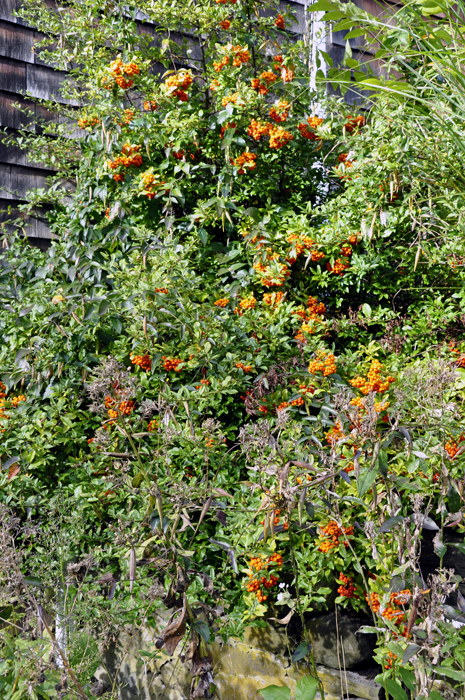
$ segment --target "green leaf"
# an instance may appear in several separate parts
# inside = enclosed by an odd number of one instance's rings
[[[385,680],[386,689],[391,696],[395,700],[408,700],[407,694],[399,684],[393,679],[390,678]]]
[[[271,685],[259,690],[260,693],[265,700],[289,700],[291,692],[287,686],[282,687],[274,685]]]
[[[296,662],[302,659],[303,658],[310,652],[311,648],[311,644],[305,642],[301,642],[297,647],[292,656],[292,662]]]
[[[83,320],[84,321],[86,321],[90,319],[96,313],[97,309],[97,305],[96,303],[92,303],[88,305],[87,304]]]
[[[409,660],[411,658],[419,651],[421,647],[419,645],[415,644],[409,644],[405,650],[403,655],[402,664],[406,664]]]
[[[358,483],[358,493],[361,498],[371,487],[375,481],[377,476],[377,472],[374,468],[367,471],[360,476]]]
[[[107,312],[110,307],[110,301],[106,300],[104,300],[100,303],[98,311],[99,316],[103,315]]]
[[[337,10],[337,6],[333,4],[327,0],[317,0],[317,2],[312,5],[310,5],[307,9],[312,12],[326,11]]]
[[[318,689],[318,680],[312,676],[305,676],[297,684],[295,696],[295,700],[314,700],[316,694]]]
[[[440,666],[435,666],[435,671],[440,674],[457,681],[461,682],[465,682],[465,672],[453,669],[443,665],[438,665]]]
[[[403,682],[407,687],[410,691],[415,692],[415,677],[412,671],[409,670],[400,666],[396,669]]]
[[[390,532],[393,528],[404,520],[404,517],[399,515],[400,516],[395,516],[391,518],[390,518],[383,523],[380,528],[380,532]]]
[[[210,635],[211,635],[209,626],[204,622],[200,620],[196,620],[193,624],[194,629],[198,632],[201,637],[208,643],[210,639]]]
[[[38,587],[42,585],[42,581],[40,578],[31,576],[30,577],[26,577],[24,578],[24,582],[29,585],[36,586]]]

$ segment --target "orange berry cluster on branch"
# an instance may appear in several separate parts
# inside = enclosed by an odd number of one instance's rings
[[[13,408],[16,408],[17,407],[19,403],[26,401],[26,396],[24,395],[20,395],[13,397],[11,400],[11,404]]]
[[[137,64],[133,62],[124,65],[121,59],[115,59],[110,65],[110,72],[114,79],[114,83],[108,83],[105,78],[102,82],[105,89],[112,89],[116,83],[123,90],[129,89],[134,84],[131,76],[140,75],[140,70]],[[125,76],[130,78],[126,80]]]
[[[345,575],[344,573],[340,572],[339,576],[339,580],[343,582],[338,588],[337,591],[340,596],[348,598],[358,598],[357,589],[356,585],[353,582],[353,577]]]
[[[152,365],[150,356],[147,354],[143,355],[138,355],[131,357],[131,361],[134,365],[139,366],[146,371],[150,371]]]
[[[220,134],[220,138],[224,138],[224,135],[227,129],[236,129],[236,123],[232,122],[230,123],[225,123],[224,126],[221,127]]]
[[[227,107],[230,103],[235,105],[236,104],[239,97],[239,93],[237,91],[236,93],[230,94],[227,95],[222,98],[221,102],[223,107]]]
[[[148,100],[144,102],[144,110],[147,111],[154,111],[157,109],[157,105],[155,101],[153,100]]]
[[[459,444],[465,439],[463,434],[459,437],[457,442],[453,441],[453,440],[446,442],[445,447],[445,449],[451,459],[454,459],[459,449]]]
[[[318,549],[322,552],[326,553],[340,545],[340,538],[346,535],[352,535],[354,530],[353,526],[349,526],[348,528],[341,529],[335,521],[330,521],[327,525],[320,528],[323,537],[329,538],[322,542]],[[344,540],[343,543],[346,548],[348,547],[348,542]]]
[[[365,125],[366,121],[364,116],[360,115],[356,117],[352,117],[350,114],[346,117],[348,121],[344,125],[345,130],[351,135],[355,130],[359,129]]]
[[[294,77],[294,67],[290,65],[285,67],[284,62],[283,55],[277,55],[273,57],[275,62],[274,64],[274,68],[281,71],[281,74],[283,82],[291,82]]]
[[[149,199],[154,199],[160,187],[165,184],[165,181],[158,181],[154,173],[150,170],[142,173],[141,178],[142,184],[144,188],[143,194]]]
[[[279,577],[272,573],[268,579],[267,576],[262,576],[255,578],[255,574],[251,574],[246,585],[247,592],[256,592],[258,601],[263,603],[268,597],[261,589],[263,587],[268,590],[276,586],[279,580]],[[268,571],[270,566],[282,566],[283,562],[282,554],[276,553],[264,560],[259,557],[252,557],[249,564],[252,571],[254,568],[257,573],[263,570]]]
[[[148,431],[153,432],[157,431],[158,429],[158,420],[154,419],[152,419],[148,424]]]
[[[278,14],[278,15],[275,21],[275,26],[280,29],[284,29],[285,27],[285,22],[283,17],[282,14]]]
[[[333,446],[345,437],[341,424],[339,420],[337,420],[334,425],[326,434],[326,439],[328,443]]]
[[[142,155],[139,153],[140,149],[140,145],[135,145],[125,144],[122,149],[122,154],[113,160],[108,160],[107,163],[110,169],[114,170],[121,166],[127,167],[133,166],[138,167],[142,165],[143,161]]]
[[[381,375],[382,364],[377,360],[373,360],[369,371],[367,377],[357,376],[349,382],[352,386],[359,389],[365,396],[371,392],[383,393],[389,389],[390,384],[394,382],[395,378],[390,375],[383,379]]]
[[[219,307],[224,308],[228,305],[229,301],[229,298],[220,298],[214,302],[214,305]]]
[[[224,20],[220,22],[219,25],[221,28],[221,29],[225,30],[225,31],[229,29],[231,25],[231,22],[228,20]]]
[[[169,358],[162,355],[163,364],[162,362],[163,368],[167,371],[171,371],[180,372],[183,368],[179,366],[185,361],[179,358]]]
[[[79,128],[83,129],[87,128],[91,128],[99,124],[101,120],[100,119],[96,117],[92,117],[86,118],[83,117],[78,120],[78,124]]]
[[[269,90],[269,86],[277,80],[278,80],[278,76],[271,71],[265,71],[260,74],[259,78],[253,78],[251,81],[251,87],[256,90],[257,90],[259,95],[266,95]]]
[[[195,387],[197,390],[202,388],[204,386],[209,386],[210,384],[209,380],[205,379],[203,379],[199,382],[201,383]]]
[[[334,262],[334,265],[332,265],[328,262],[326,265],[328,271],[336,275],[341,276],[343,275],[345,270],[349,267],[349,263],[339,258]]]
[[[241,362],[237,362],[235,366],[237,366],[235,367],[241,369],[245,372],[243,373],[248,373],[252,371],[252,366],[250,365],[245,365]]]
[[[315,374],[318,372],[322,372],[324,376],[328,376],[335,373],[337,371],[334,354],[330,353],[330,352],[323,349],[319,349],[316,354],[316,358],[309,363],[308,370],[310,374]]]
[[[250,309],[254,309],[256,305],[257,300],[256,299],[252,294],[251,296],[240,300],[239,304],[240,308],[245,310]]]
[[[265,293],[263,296],[263,300],[262,298],[263,303],[269,306],[277,306],[282,300],[284,296],[284,292],[274,292],[272,293]]]
[[[277,104],[270,109],[269,115],[276,123],[280,123],[286,121],[288,117],[290,106],[289,102],[286,101],[288,100],[280,99]]]
[[[164,287],[162,288],[158,287],[153,291],[156,293],[168,294],[168,289]]]
[[[253,119],[247,130],[247,133],[258,142],[262,136],[267,136],[269,140],[269,147],[273,149],[278,149],[284,146],[294,138],[292,134],[281,127],[272,124],[268,122],[263,123]]]
[[[321,118],[314,116],[307,118],[308,124],[300,123],[297,127],[302,137],[308,140],[321,140],[321,137],[317,136],[314,130],[322,124],[324,120]]]

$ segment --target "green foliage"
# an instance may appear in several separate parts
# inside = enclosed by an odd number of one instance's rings
[[[35,194],[34,204],[53,203],[49,221],[57,237],[48,252],[32,251],[19,236],[6,235],[0,263],[1,405],[2,603],[12,624],[2,632],[1,689],[6,700],[19,700],[31,686],[38,699],[57,697],[57,656],[48,658],[54,635],[65,631],[69,699],[89,693],[103,644],[126,631],[152,625],[168,654],[189,639],[198,682],[196,698],[209,692],[208,644],[216,634],[226,638],[271,617],[285,622],[322,610],[352,608],[373,619],[381,681],[392,697],[406,698],[405,688],[432,698],[434,673],[463,684],[463,633],[452,624],[464,610],[441,604],[460,581],[441,567],[448,551],[445,526],[463,531],[463,275],[463,171],[460,140],[459,77],[453,81],[432,37],[429,55],[446,84],[432,77],[430,64],[418,58],[421,17],[411,7],[397,13],[397,31],[346,3],[338,11],[352,36],[384,26],[380,39],[387,70],[404,71],[402,86],[380,78],[364,115],[351,114],[340,99],[309,88],[308,59],[312,49],[275,24],[277,8],[240,0],[227,4],[103,3],[74,0],[66,14],[28,0],[20,15],[43,33],[41,57],[71,72],[62,92],[74,105],[57,107],[61,120],[45,126],[40,138],[25,130],[21,145],[59,170],[48,192]],[[422,531],[432,530],[440,567],[427,583],[418,576]],[[301,641],[293,660],[305,658],[312,674],[298,683],[295,700],[312,700],[318,687],[309,643]],[[168,38],[181,28],[187,12],[199,44]],[[348,49],[343,70],[365,84]],[[291,697],[289,688],[260,690],[263,697]],[[455,15],[447,15],[431,32],[447,31]],[[159,621],[168,608],[174,615],[164,634]],[[335,85],[345,81],[336,67],[329,77]],[[457,31],[451,54],[460,61]],[[2,581],[14,571],[15,589]],[[307,107],[319,101],[322,118]],[[22,626],[26,606],[34,621]],[[157,659],[158,647],[142,653]],[[76,190],[62,183],[72,176]],[[332,9],[321,0],[314,9]],[[137,22],[144,12],[151,25]]]

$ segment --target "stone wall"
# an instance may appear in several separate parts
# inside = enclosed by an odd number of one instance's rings
[[[219,700],[263,700],[258,690],[272,684],[286,686],[293,690],[302,676],[310,673],[308,662],[292,663],[289,652],[289,641],[285,632],[269,624],[264,628],[250,627],[246,629],[243,639],[231,638],[226,643],[218,639],[211,645],[213,682]],[[151,660],[140,651],[150,654],[156,651],[155,642],[166,622],[160,616],[154,629],[146,628],[132,641],[123,634],[115,645],[105,653],[102,665],[95,674],[97,681],[94,688],[97,695],[111,689],[111,681],[118,672],[119,697],[123,700],[189,700],[191,683],[190,664],[185,661],[182,642],[170,658],[163,650]],[[362,620],[339,618],[339,636],[337,636],[333,615],[317,616],[309,622],[310,635],[313,645],[318,674],[324,685],[326,700],[382,700],[385,694],[380,685],[373,680],[378,670],[371,660],[374,643],[363,635],[356,635]],[[346,658],[346,669],[341,670],[338,659]]]

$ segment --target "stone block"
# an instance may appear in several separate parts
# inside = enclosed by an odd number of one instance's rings
[[[285,655],[288,651],[287,636],[284,630],[275,629],[269,622],[266,628],[252,627],[247,627],[244,632],[243,642],[253,647],[256,647],[269,652],[275,655]]]
[[[308,621],[306,625],[312,645],[315,662],[334,668],[351,668],[372,659],[376,639],[375,635],[356,634],[363,624],[363,620],[339,615],[337,619],[335,614],[331,613],[314,618]]]

